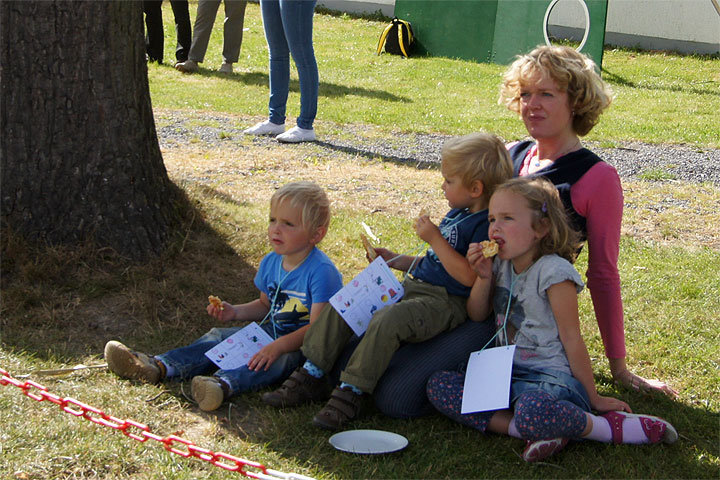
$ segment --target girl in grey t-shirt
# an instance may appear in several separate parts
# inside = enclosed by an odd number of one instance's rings
[[[513,360],[509,409],[461,414],[464,374],[457,372],[436,372],[427,383],[428,399],[439,411],[459,422],[479,430],[506,434],[528,441],[522,457],[527,461],[538,461],[561,450],[570,439],[586,439],[604,442],[641,444],[677,441],[678,435],[671,424],[657,417],[632,414],[628,404],[618,399],[599,395],[595,387],[589,355],[580,333],[577,294],[582,288],[582,280],[572,264],[577,251],[576,233],[570,229],[557,189],[546,179],[524,177],[511,180],[498,188],[491,198],[489,206],[489,237],[499,245],[496,259],[485,258],[482,244],[471,244],[467,256],[477,275],[467,304],[470,319],[481,322],[492,314],[497,326],[496,345],[516,345]],[[605,413],[594,415],[591,410]]]

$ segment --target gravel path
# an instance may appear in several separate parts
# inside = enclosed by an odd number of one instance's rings
[[[637,179],[641,177],[669,181],[710,182],[720,186],[720,149],[699,148],[681,145],[654,145],[637,142],[624,143],[618,148],[603,148],[593,142],[585,142],[586,146],[616,168],[623,179]],[[417,165],[421,167],[438,161],[442,143],[451,136],[432,134],[397,134],[386,140],[372,127],[355,125],[343,126],[338,133],[327,133],[321,124],[318,128],[319,140],[314,145],[329,156],[341,152],[367,157]],[[160,111],[155,113],[159,140],[162,148],[177,148],[190,145],[201,145],[205,148],[247,148],[248,142],[257,147],[268,147],[277,143],[272,137],[253,137],[249,139],[242,134],[242,130],[254,121],[230,116],[197,112]]]

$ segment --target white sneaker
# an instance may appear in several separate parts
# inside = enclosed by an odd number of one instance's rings
[[[284,124],[275,124],[269,121],[270,120],[266,120],[257,124],[243,131],[244,134],[253,135],[277,135],[282,133],[286,130]]]
[[[225,74],[229,74],[233,73],[233,67],[232,63],[227,63],[223,62],[219,68],[217,72]]]
[[[296,126],[277,136],[276,140],[283,143],[294,143],[315,141],[316,137],[314,129],[303,129],[297,126]]]
[[[198,63],[189,59],[184,62],[180,62],[175,64],[175,68],[180,71],[184,73],[193,73],[198,71]]]

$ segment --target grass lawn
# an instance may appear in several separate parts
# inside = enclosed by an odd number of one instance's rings
[[[720,321],[720,278],[719,185],[682,182],[662,177],[624,182],[626,206],[619,268],[623,284],[629,368],[642,375],[665,380],[681,392],[676,399],[628,391],[612,384],[587,291],[580,295],[582,327],[601,394],[621,397],[636,410],[668,418],[681,435],[672,446],[615,446],[579,441],[540,465],[523,463],[521,440],[481,434],[437,415],[411,420],[387,419],[369,404],[364,416],[350,427],[388,430],[406,436],[411,444],[403,452],[364,457],[335,451],[328,443],[329,434],[309,424],[319,405],[279,411],[264,406],[256,393],[242,394],[212,413],[201,412],[189,397],[189,382],[147,385],[121,380],[104,369],[85,369],[66,375],[43,375],[35,371],[101,363],[104,342],[116,338],[141,351],[159,353],[190,342],[216,324],[203,312],[210,293],[237,304],[257,297],[252,282],[258,263],[268,249],[265,232],[268,199],[276,187],[292,180],[313,179],[327,189],[335,214],[328,235],[321,245],[349,280],[366,265],[358,238],[362,221],[371,225],[387,247],[403,252],[419,245],[410,227],[412,216],[425,206],[436,220],[446,211],[438,171],[327,148],[321,144],[277,145],[224,133],[222,124],[240,128],[263,118],[267,108],[267,56],[257,4],[248,4],[242,59],[228,78],[212,71],[220,64],[221,21],[217,25],[201,74],[182,75],[169,66],[175,40],[170,7],[165,3],[166,45],[165,65],[149,67],[151,93],[159,127],[181,118],[186,126],[210,127],[214,138],[196,137],[165,146],[163,154],[170,177],[184,190],[194,209],[166,255],[142,264],[132,264],[106,250],[92,248],[35,247],[3,231],[0,321],[0,367],[19,379],[24,374],[56,395],[90,405],[114,417],[140,422],[162,437],[176,435],[206,449],[256,461],[273,469],[325,479],[360,478],[716,478],[720,469]],[[318,134],[339,139],[359,130],[367,137],[390,143],[405,132],[457,134],[486,129],[510,140],[525,135],[520,121],[495,103],[502,66],[445,59],[374,56],[383,21],[317,14],[314,36],[321,76]],[[168,453],[157,441],[139,442],[63,411],[48,401],[36,402],[11,385],[0,385],[0,472],[13,479],[179,479],[239,477],[205,462]],[[616,91],[616,101],[589,138],[609,147],[627,141],[686,143],[699,148],[720,148],[720,60],[713,58],[607,49],[603,74]],[[293,119],[299,104],[297,80],[294,71],[288,112]],[[587,259],[583,254],[576,265],[584,275]]]

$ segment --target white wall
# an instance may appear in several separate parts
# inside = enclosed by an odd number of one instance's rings
[[[605,43],[609,44],[647,49],[662,49],[675,50],[687,53],[720,53],[720,14],[715,8],[711,0],[609,0]],[[559,0],[550,15],[550,31],[561,35],[570,33],[578,36],[578,29],[585,29],[580,0]]]
[[[330,9],[352,13],[376,13],[379,9],[385,16],[393,18],[394,14],[394,0],[318,0],[317,5],[321,5]]]

